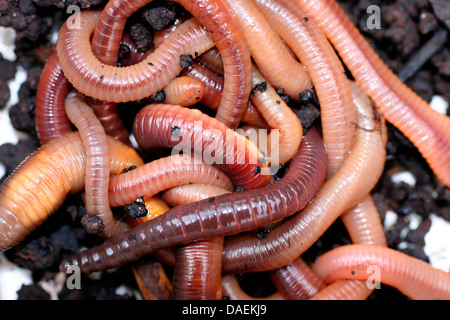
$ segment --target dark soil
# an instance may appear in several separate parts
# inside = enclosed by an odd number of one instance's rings
[[[430,101],[433,95],[440,95],[450,101],[450,44],[444,38],[444,44],[432,38],[438,32],[450,32],[450,7],[447,0],[340,0],[341,4],[388,66],[399,75],[411,62],[418,70],[404,78],[406,83],[426,100]],[[14,28],[17,32],[16,45],[17,62],[9,62],[0,57],[0,109],[4,108],[10,95],[7,82],[12,79],[19,65],[27,71],[28,77],[19,92],[20,101],[9,110],[13,126],[27,136],[16,145],[6,144],[0,146],[0,161],[6,168],[6,175],[0,178],[4,180],[24,158],[39,146],[34,125],[34,102],[38,80],[42,69],[54,46],[49,40],[52,30],[57,30],[67,17],[66,8],[73,4],[86,8],[102,8],[106,0],[0,0],[0,25]],[[428,262],[423,249],[425,235],[430,227],[430,212],[450,220],[450,191],[436,180],[426,163],[416,149],[397,129],[389,125],[389,141],[385,171],[373,193],[382,220],[389,209],[399,214],[398,222],[386,232],[389,246]],[[83,247],[90,247],[102,241],[95,235],[89,234],[83,227],[82,222],[85,211],[80,196],[74,195],[69,197],[63,206],[46,222],[29,236],[24,243],[6,252],[7,258],[20,266],[33,271],[34,285],[24,286],[18,293],[19,299],[50,299],[50,295],[37,284],[48,272],[56,274],[60,260]],[[129,265],[112,272],[104,273],[98,278],[83,276],[81,290],[70,290],[65,287],[59,294],[60,299],[74,300],[91,299],[136,299],[132,294],[118,295],[115,290],[122,284],[137,290],[138,286]],[[153,32],[163,28],[172,22],[181,9],[178,5],[167,1],[155,1],[135,15],[130,29],[138,47],[144,50],[150,46]],[[341,221],[337,221],[303,257],[310,262],[321,253],[339,245],[351,243]],[[306,129],[317,122],[320,110],[313,92],[304,92],[300,106],[292,104]],[[244,288],[254,296],[263,296],[274,291],[265,273],[238,276]],[[369,15],[365,10],[371,5],[378,5],[381,9],[381,29],[368,29],[366,23]],[[383,290],[376,290],[370,299],[407,299],[395,289],[383,285]],[[417,181],[415,186],[392,183],[391,176],[395,173],[404,170],[410,171]],[[416,230],[401,232],[408,225],[409,215],[414,212],[422,216],[422,222]],[[428,58],[415,54],[425,47]],[[182,57],[181,62],[189,65],[191,57]],[[401,242],[409,244],[405,250],[398,247]],[[280,92],[281,98],[289,103],[289,97]],[[127,55],[125,47],[120,54]],[[86,222],[94,226],[96,221]],[[166,268],[169,276],[171,270]]]

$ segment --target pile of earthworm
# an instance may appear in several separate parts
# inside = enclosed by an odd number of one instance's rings
[[[394,287],[411,299],[450,299],[450,274],[413,257],[388,248],[381,220],[370,193],[380,178],[385,164],[387,138],[385,120],[400,130],[420,152],[438,179],[450,187],[450,118],[435,111],[391,72],[333,0],[175,0],[186,12],[169,25],[155,32],[152,49],[139,50],[124,31],[127,21],[133,13],[148,4],[149,0],[110,0],[103,10],[83,10],[72,15],[59,31],[56,49],[47,62],[38,85],[35,107],[36,130],[42,146],[21,164],[0,188],[0,251],[16,246],[63,204],[68,194],[83,193],[87,213],[82,222],[88,231],[105,239],[102,244],[79,253],[60,263],[62,272],[76,265],[85,273],[120,267],[150,254],[173,268],[170,298],[175,299],[252,299],[239,286],[236,274],[268,271],[276,292],[266,299],[366,299],[375,289],[371,281],[376,270],[380,281]],[[353,243],[326,252],[309,265],[301,257],[338,218],[342,220]],[[289,107],[289,102],[310,98],[315,94],[320,105],[320,125],[305,122]],[[146,101],[134,118],[131,132],[124,126],[119,111],[125,102]],[[246,135],[252,132],[269,132],[267,140],[277,142],[265,146]],[[156,154],[159,149],[178,151],[146,161],[141,154]],[[129,208],[128,216],[119,220],[114,217],[112,208]],[[127,60],[118,60],[123,47],[129,48]],[[208,107],[210,112],[196,107],[200,104]]]

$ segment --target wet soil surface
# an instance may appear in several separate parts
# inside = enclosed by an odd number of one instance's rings
[[[450,10],[447,0],[400,0],[394,1],[366,0],[352,1],[340,0],[342,6],[382,58],[395,73],[401,74],[407,84],[428,102],[435,95],[440,95],[450,101],[450,44],[435,35],[450,32]],[[34,125],[34,100],[41,70],[54,48],[49,35],[60,27],[67,15],[65,10],[71,5],[95,9],[104,6],[105,0],[0,0],[0,25],[14,28],[17,34],[15,43],[17,60],[12,62],[0,57],[0,109],[4,109],[10,96],[8,84],[20,67],[26,70],[27,78],[19,90],[19,103],[10,107],[9,113],[13,127],[25,136],[16,144],[3,144],[0,148],[0,162],[5,166],[6,174],[1,178],[2,182],[21,161],[39,146]],[[385,231],[389,246],[426,261],[430,261],[424,251],[424,237],[431,225],[430,218],[431,212],[450,221],[450,191],[435,179],[426,163],[411,143],[396,129],[388,124],[389,142],[387,146],[388,155],[384,174],[372,193],[382,219],[391,211],[397,212],[398,220]],[[20,245],[6,252],[7,259],[21,267],[32,270],[34,284],[24,285],[18,292],[18,299],[51,299],[50,295],[41,285],[43,280],[55,280],[61,259],[84,247],[90,247],[102,241],[97,236],[87,233],[81,224],[85,211],[80,195],[71,195],[59,210]],[[64,286],[57,293],[58,299],[135,299],[141,297],[131,266],[126,266],[117,270],[92,276],[83,276],[80,290],[71,290]],[[167,1],[156,1],[135,14],[129,27],[138,47],[145,51],[150,44],[153,32],[170,24],[181,10],[178,5]],[[337,221],[304,256],[307,261],[311,261],[321,253],[339,245],[351,243],[341,221]],[[273,288],[265,274],[250,274],[238,277],[244,289],[254,296],[263,296],[272,292]],[[306,128],[319,118],[319,107],[310,93],[305,93],[302,104],[293,106]],[[394,288],[384,286],[382,290],[376,290],[370,299],[407,299]],[[380,9],[380,29],[369,29],[367,22],[371,15],[366,8],[376,4]],[[409,171],[416,179],[415,185],[392,181],[392,176],[403,171]],[[416,229],[407,229],[412,215],[420,215],[420,223]],[[172,271],[164,265],[169,278]],[[124,47],[121,53],[125,55],[127,51]]]

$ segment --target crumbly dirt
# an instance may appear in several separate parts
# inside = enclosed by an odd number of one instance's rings
[[[447,0],[357,0],[339,0],[342,6],[389,67],[396,73],[400,73],[405,65],[412,60],[420,64],[420,68],[406,80],[407,84],[428,102],[435,95],[440,95],[450,101],[450,45],[447,40],[427,61],[419,61],[413,55],[427,44],[436,32],[442,29],[450,32],[450,8]],[[0,147],[0,161],[5,167],[6,173],[2,180],[27,156],[37,148],[38,142],[34,125],[34,101],[39,77],[45,62],[54,48],[49,37],[53,30],[58,30],[67,15],[66,10],[71,4],[93,9],[104,7],[106,0],[0,0],[0,26],[13,27],[17,32],[16,49],[17,61],[11,62],[0,57],[0,110],[4,108],[10,96],[8,83],[13,77],[18,67],[24,68],[28,75],[19,92],[19,102],[11,107],[9,113],[14,128],[27,136],[17,144],[5,144]],[[388,155],[383,175],[372,194],[383,220],[389,210],[397,212],[399,216],[397,221],[386,233],[389,246],[425,261],[429,260],[424,251],[424,237],[430,227],[430,212],[450,220],[450,191],[436,180],[426,163],[411,143],[395,128],[388,124],[389,142],[387,148]],[[19,299],[50,299],[50,295],[37,283],[50,273],[57,274],[59,261],[83,247],[90,247],[101,242],[98,236],[90,234],[82,227],[81,221],[85,211],[81,196],[72,194],[60,209],[20,245],[6,252],[7,259],[22,267],[32,270],[34,284],[22,287],[18,294]],[[59,299],[77,300],[88,299],[135,299],[140,296],[132,293],[138,291],[138,285],[129,265],[112,272],[104,273],[97,277],[83,276],[81,290],[70,290],[65,287],[58,293]],[[152,33],[170,24],[183,10],[176,4],[163,0],[154,2],[133,16],[134,39],[143,51],[150,46]],[[305,260],[312,261],[319,254],[339,245],[350,243],[349,236],[339,219],[304,255]],[[290,103],[306,128],[319,122],[320,107],[313,93],[304,93],[301,104],[292,102],[280,91],[283,100]],[[239,280],[246,291],[255,296],[264,296],[275,290],[264,272],[260,274],[239,275]],[[381,9],[381,29],[368,29],[366,24],[369,14],[365,10],[371,5],[378,5]],[[370,299],[407,299],[395,289],[384,286],[382,290],[376,290]],[[413,187],[405,183],[394,183],[391,178],[395,173],[408,170],[417,180]],[[412,213],[422,217],[419,226],[414,230],[407,230]],[[116,290],[123,285],[132,289],[124,294]],[[125,47],[121,52],[122,56],[128,54]],[[124,124],[132,123],[130,115]],[[165,265],[169,277],[172,271]]]

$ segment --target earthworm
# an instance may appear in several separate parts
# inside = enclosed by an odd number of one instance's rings
[[[223,188],[216,185],[208,184],[189,184],[171,188],[167,190],[162,193],[161,197],[168,205],[175,206],[201,200],[206,199],[210,197],[214,197],[232,191],[232,190]]]
[[[244,291],[240,286],[238,281],[234,275],[222,275],[222,285],[223,297],[227,297],[231,300],[284,300],[283,296],[279,292],[275,292],[270,295],[266,297],[255,297],[251,296]]]
[[[384,122],[374,114],[374,110],[370,105],[356,104],[358,119],[355,142],[349,155],[342,166],[320,189],[313,201],[301,212],[284,221],[277,227],[271,230],[265,238],[259,239],[251,235],[239,235],[227,238],[224,245],[224,272],[233,273],[272,270],[284,266],[298,257],[317,240],[334,221],[343,213],[358,204],[372,189],[378,180],[383,170],[386,153],[383,135],[383,128]]]
[[[269,169],[256,145],[214,118],[210,117],[196,109],[189,109],[171,105],[161,104],[153,104],[145,107],[139,111],[135,118],[133,126],[133,132],[137,142],[142,149],[146,150],[157,147],[174,148],[174,152],[182,151],[192,153],[207,163],[215,165],[229,176],[235,187],[240,187],[246,189],[263,187],[272,181],[271,175],[267,174]]]
[[[286,94],[290,95],[293,99],[298,99],[299,94],[306,89],[311,89],[311,80],[303,65],[293,58],[268,20],[256,3],[252,0],[226,0],[237,19],[242,30],[244,37],[248,44],[250,49],[252,58],[263,76],[276,88],[283,88]]]
[[[116,103],[101,101],[87,97],[86,98],[86,103],[93,109],[96,116],[102,125],[107,135],[108,135],[126,144],[130,145],[131,143],[129,139],[129,133],[123,124],[122,119],[120,118],[118,106]]]
[[[132,261],[161,248],[184,244],[210,237],[226,236],[254,229],[285,218],[304,208],[311,200],[326,178],[326,154],[319,133],[312,127],[303,138],[299,150],[283,178],[268,186],[262,188],[226,194],[215,197],[212,201],[208,199],[175,207],[150,221],[118,236],[107,240],[102,244],[77,254],[61,262],[60,269],[64,270],[71,265],[78,265],[81,271],[86,273],[116,267]],[[131,235],[136,241],[127,241]]]
[[[205,90],[203,98],[199,102],[214,110],[218,109],[222,95],[223,87],[223,77],[201,63],[194,61],[192,65],[184,69],[180,74],[192,77],[201,81],[204,85]],[[247,106],[241,118],[241,122],[242,122],[258,126],[262,128],[269,128],[266,122],[260,113],[253,105],[249,99]]]
[[[43,69],[40,77],[36,93],[35,106],[35,122],[38,138],[41,144],[44,144],[53,138],[72,131],[71,123],[64,112],[64,101],[71,87],[61,68],[56,50],[50,56]]]
[[[366,299],[373,291],[368,288],[365,282],[355,280],[351,281],[342,280],[332,284],[332,288],[325,288],[324,284],[320,282],[314,274],[301,258],[297,259],[283,267],[270,273],[272,277],[277,277],[275,283],[279,291],[284,293],[284,296],[293,299],[303,299],[307,298],[320,299],[334,299],[338,297],[341,299]],[[353,243],[373,244],[377,244],[386,246],[386,239],[379,214],[371,196],[368,195],[357,205],[340,216],[348,232]],[[352,93],[354,103],[367,108],[372,105],[370,100],[354,82],[350,81],[350,86]],[[341,164],[335,164],[342,166],[343,160]],[[305,294],[309,292],[309,296]]]
[[[226,2],[222,0],[175,0],[195,17],[208,30],[215,45],[220,52],[223,60],[225,80],[224,87],[224,94],[216,118],[231,128],[236,128],[240,121],[241,116],[246,106],[250,90],[251,76],[251,62],[249,50],[240,30],[237,22]],[[119,41],[127,19],[132,14],[138,9],[151,2],[151,0],[142,0],[130,2],[117,1],[113,0],[108,2],[104,9],[92,41],[96,48],[95,56],[106,56],[112,61],[116,60]],[[190,54],[194,57],[206,51],[192,44],[184,54]],[[161,69],[159,73],[163,73]]]
[[[404,84],[397,77],[384,63],[335,1],[329,0],[312,1],[296,0],[307,12],[309,18],[316,20],[335,48],[359,85],[373,100],[376,106],[387,120],[400,130],[417,148],[426,160],[435,174],[446,186],[450,188],[450,118],[433,110],[430,105]]]
[[[18,244],[34,229],[49,217],[56,209],[60,207],[68,194],[80,192],[84,187],[86,168],[86,154],[84,146],[78,132],[71,132],[55,138],[43,145],[23,162],[7,179],[0,188],[0,250],[4,250]],[[111,161],[111,174],[119,174],[124,169],[134,165],[142,165],[142,160],[135,150],[111,138],[107,138]]]
[[[161,89],[183,69],[180,63],[180,55],[195,55],[194,51],[200,53],[213,46],[213,42],[201,24],[194,18],[189,19],[178,28],[178,32],[170,35],[165,42],[144,60],[137,64],[125,67],[118,67],[102,63],[93,56],[89,39],[96,26],[100,13],[93,11],[81,11],[80,20],[82,27],[69,29],[66,23],[60,28],[57,46],[58,56],[65,75],[73,86],[85,95],[99,100],[111,102],[123,102],[139,100],[150,96]]]
[[[109,185],[109,202],[110,206],[114,207],[126,205],[131,203],[140,197],[149,197],[172,187],[192,183],[207,184],[212,182],[223,188],[232,189],[232,184],[229,178],[221,171],[213,166],[202,161],[188,154],[176,154],[170,156],[154,160],[131,171],[111,177]]]
[[[223,237],[217,237],[213,238],[200,240],[178,247],[175,251],[175,266],[174,270],[172,298],[176,300],[184,300],[188,299],[215,300],[222,298],[222,263]],[[164,193],[169,193],[168,200],[175,200],[167,202],[172,205],[180,205],[213,197],[231,192],[229,190],[212,185],[205,185],[193,184],[172,188]],[[163,199],[167,199],[167,195],[163,195]]]
[[[323,138],[327,151],[329,163],[328,176],[333,175],[340,166],[342,160],[346,158],[348,151],[353,143],[354,135],[354,123],[357,116],[353,105],[351,91],[342,64],[319,26],[312,19],[304,21],[305,13],[291,1],[277,0],[256,0],[256,2],[271,21],[273,26],[294,52],[308,71],[315,88],[320,103],[321,119],[323,130]]]
[[[214,238],[200,240],[184,245],[176,250],[176,262],[174,270],[172,298],[176,300],[218,300],[222,298],[222,281],[221,283],[223,237],[212,237]]]
[[[184,76],[180,76],[170,81],[164,89],[166,96],[164,102],[168,104],[178,105],[183,106],[189,106],[193,105],[198,102],[203,98],[205,89],[203,83],[195,78]]]
[[[450,274],[442,270],[435,268],[423,261],[400,252],[386,247],[374,245],[353,244],[339,247],[331,250],[318,257],[312,268],[315,273],[329,284],[339,279],[352,279],[367,280],[372,276],[377,274],[380,276],[377,280],[396,288],[404,294],[412,299],[450,299]]]
[[[291,159],[298,149],[303,135],[303,131],[301,123],[298,117],[286,103],[284,100],[282,100],[270,83],[263,76],[260,72],[257,66],[253,65],[252,74],[253,74],[252,83],[254,89],[251,94],[250,99],[254,105],[263,116],[270,127],[277,130],[278,137],[272,140],[273,131],[267,137],[267,151],[268,155],[271,159],[271,165],[286,163]]]
[[[286,299],[301,300],[309,299],[317,294],[321,290],[326,287],[326,285],[321,278],[317,277],[305,261],[300,258],[298,258],[282,267],[269,273],[270,278],[280,294]]]
[[[213,47],[201,55],[200,55],[198,59],[201,63],[205,65],[214,72],[218,74],[223,75],[224,71],[223,67],[223,63],[220,52],[218,51],[216,47]]]
[[[112,232],[118,232],[123,231],[118,228],[109,205],[108,194],[108,190],[110,170],[110,165],[107,138],[104,128],[90,107],[86,103],[83,96],[76,92],[70,92],[65,99],[65,109],[68,118],[77,128],[86,150],[86,156],[85,203],[87,213],[96,215],[103,223],[104,229],[99,232],[99,236],[106,237],[116,235]]]

